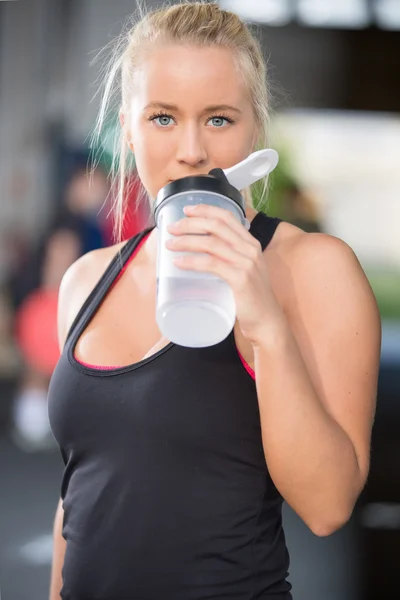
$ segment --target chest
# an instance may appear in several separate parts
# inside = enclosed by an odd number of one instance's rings
[[[153,281],[135,272],[132,276],[127,276],[122,280],[109,292],[86,325],[76,341],[74,349],[74,356],[79,361],[100,367],[115,366],[124,366],[136,363],[158,352],[169,344],[169,340],[163,337],[158,327],[155,319],[156,309],[156,289]],[[237,349],[249,367],[254,368],[254,356],[251,343],[243,335],[237,322],[234,328],[234,337]]]

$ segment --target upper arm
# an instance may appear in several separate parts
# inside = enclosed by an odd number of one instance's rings
[[[60,498],[57,506],[56,513],[56,517],[61,518],[63,517],[64,510],[63,505],[63,501],[61,497]]]
[[[328,412],[344,430],[352,442],[357,456],[362,480],[366,480],[369,468],[370,442],[371,432],[375,411],[377,386],[380,358],[381,336],[381,321],[375,297],[358,260],[351,248],[340,239],[324,234],[308,234],[301,237],[292,251],[291,270],[292,300],[289,307],[289,317],[291,325],[316,393]]]

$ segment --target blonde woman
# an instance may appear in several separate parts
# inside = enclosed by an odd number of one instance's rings
[[[317,536],[327,536],[345,524],[365,483],[369,469],[370,437],[374,413],[380,348],[380,320],[374,296],[353,251],[343,242],[326,234],[310,233],[256,211],[246,190],[249,231],[223,210],[205,205],[191,211],[170,230],[175,235],[171,249],[197,252],[179,263],[181,268],[216,273],[232,286],[238,317],[232,333],[219,345],[197,349],[181,347],[161,338],[155,320],[157,229],[150,227],[126,242],[85,255],[64,276],[59,299],[59,336],[63,352],[50,383],[49,418],[66,466],[54,526],[55,545],[50,600],[288,600],[292,597],[288,578],[289,560],[281,518],[281,505],[285,499]],[[249,155],[259,145],[265,146],[268,129],[268,94],[261,48],[245,24],[235,15],[213,3],[185,2],[145,14],[118,45],[105,87],[97,131],[101,129],[113,91],[119,90],[121,133],[118,215],[123,213],[125,166],[131,152],[150,203],[170,180],[232,166]]]

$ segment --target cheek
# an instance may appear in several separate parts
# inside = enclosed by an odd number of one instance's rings
[[[159,139],[156,139],[151,131],[142,132],[139,127],[133,139],[136,167],[140,178],[144,186],[150,195],[154,197],[162,186],[165,185],[165,174],[169,160],[169,145],[161,143]]]

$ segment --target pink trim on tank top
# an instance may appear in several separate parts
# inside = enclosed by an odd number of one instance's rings
[[[129,258],[113,283],[110,287],[109,292],[123,275],[131,261],[135,256],[146,240],[152,231],[150,231],[140,242],[137,246],[132,254]],[[119,366],[102,366],[91,364],[75,358],[77,362],[84,366],[92,369],[103,370],[112,370],[122,368],[124,367]],[[241,361],[248,374],[255,380],[255,372],[245,360],[241,353],[237,350],[238,354]]]
[[[241,361],[244,367],[250,376],[255,380],[255,372],[246,361],[238,349],[237,350],[238,354]]]

